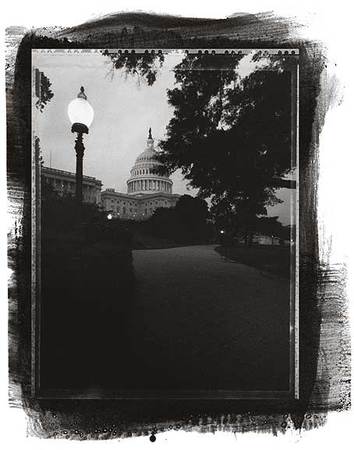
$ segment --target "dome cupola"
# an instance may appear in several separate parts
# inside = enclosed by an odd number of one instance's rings
[[[158,153],[154,147],[154,140],[152,136],[151,128],[149,128],[148,138],[147,140],[146,149],[138,156],[134,165],[130,172],[131,176],[127,182],[128,188],[128,194],[143,194],[161,192],[172,194],[172,182],[168,176],[162,176],[155,173],[156,167],[163,165],[157,160]]]

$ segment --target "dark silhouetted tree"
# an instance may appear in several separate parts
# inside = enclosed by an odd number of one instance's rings
[[[195,198],[188,195],[182,195],[179,199],[175,207],[171,208],[158,208],[150,219],[146,223],[148,229],[150,233],[158,237],[168,238],[180,244],[192,244],[206,242],[211,236],[211,230],[207,220],[209,216],[208,206],[205,201],[199,198]]]
[[[279,202],[275,194],[274,177],[285,176],[291,169],[291,73],[282,66],[282,62],[275,59],[269,61],[269,70],[257,70],[242,79],[238,71],[239,55],[217,57],[210,55],[187,56],[175,69],[176,87],[168,91],[169,103],[175,108],[174,115],[167,128],[167,138],[160,143],[161,150],[160,159],[170,172],[179,168],[193,188],[199,188],[199,195],[204,198],[211,197],[214,214],[218,214],[221,210],[225,220],[228,212],[238,216],[236,222],[251,225],[260,216],[266,214],[266,207]]]
[[[111,50],[104,50],[102,55],[110,57],[112,64],[112,70],[122,70],[127,75],[137,76],[139,80],[144,79],[150,87],[155,82],[158,72],[161,68],[164,61],[164,54],[161,52],[152,52],[146,51],[143,53],[138,53],[126,51],[120,51],[116,52]]]
[[[52,84],[47,76],[42,72],[38,71],[37,74],[38,79],[35,82],[39,84],[36,87],[37,99],[36,103],[36,107],[42,112],[43,112],[44,108],[54,96],[53,92],[50,88]]]

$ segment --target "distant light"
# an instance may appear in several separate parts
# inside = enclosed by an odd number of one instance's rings
[[[220,230],[220,233],[223,234],[226,232],[224,230]]]
[[[113,218],[112,214],[108,214],[107,217],[108,220],[111,220]]]

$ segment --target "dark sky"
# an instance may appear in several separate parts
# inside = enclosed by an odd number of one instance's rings
[[[85,136],[84,174],[96,177],[103,182],[103,188],[113,188],[121,192],[126,192],[126,182],[136,158],[145,148],[148,130],[151,126],[156,145],[164,137],[166,126],[173,115],[173,108],[167,103],[167,89],[172,88],[175,82],[173,69],[183,58],[183,53],[174,51],[166,55],[164,64],[152,86],[148,86],[145,79],[126,75],[122,70],[112,70],[112,64],[109,58],[96,52],[78,54],[61,52],[49,53],[34,52],[32,61],[34,66],[39,68],[51,80],[54,96],[38,116],[35,127],[39,136],[45,165],[64,170],[75,172],[74,136],[70,130],[71,125],[67,113],[67,107],[70,101],[76,97],[82,84],[95,112],[95,116],[88,135]],[[285,202],[269,209],[268,214],[277,215],[284,224],[290,223],[290,191],[282,188],[277,195]],[[196,194],[195,190],[190,189],[180,173],[176,172],[171,177],[174,183],[173,192],[181,194]],[[251,55],[247,55],[241,60],[238,71],[244,77],[255,69],[255,64],[251,62]]]

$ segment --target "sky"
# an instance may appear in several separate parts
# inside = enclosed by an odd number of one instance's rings
[[[114,188],[119,192],[126,192],[126,181],[130,175],[130,171],[138,155],[145,149],[149,126],[156,143],[164,138],[166,127],[173,115],[173,107],[168,104],[167,90],[173,87],[175,82],[173,68],[183,59],[183,53],[175,51],[166,54],[163,66],[159,71],[155,83],[150,87],[144,78],[124,74],[123,70],[113,69],[111,59],[98,52],[70,53],[58,51],[51,53],[34,52],[31,63],[40,70],[49,78],[54,96],[41,112],[36,114],[35,125],[36,132],[40,138],[42,155],[45,166],[75,172],[75,155],[74,144],[75,136],[71,132],[71,125],[67,113],[67,106],[78,94],[80,86],[84,86],[86,95],[95,112],[95,116],[88,135],[84,136],[85,153],[84,158],[84,175],[93,176],[103,182],[103,189]],[[281,188],[276,195],[284,202],[268,209],[268,215],[279,216],[279,220],[285,225],[290,224],[290,190]],[[196,195],[197,190],[190,188],[179,171],[171,175],[174,193]],[[240,61],[238,69],[241,76],[246,76],[256,68],[249,54]]]

